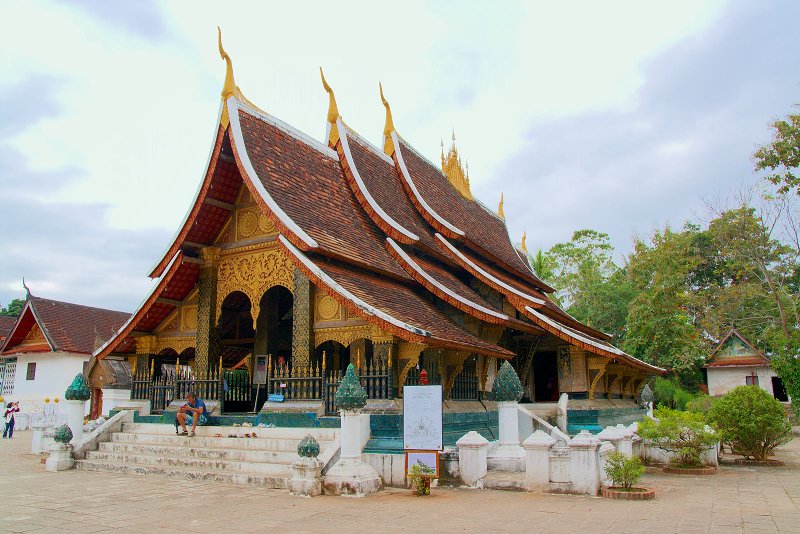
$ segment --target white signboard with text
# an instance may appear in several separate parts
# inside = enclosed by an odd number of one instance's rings
[[[404,386],[403,391],[403,401],[404,449],[429,450],[443,450],[443,438],[442,423],[443,419],[442,404],[442,385],[428,385],[426,386]]]

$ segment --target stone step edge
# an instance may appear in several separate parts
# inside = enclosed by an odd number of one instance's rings
[[[201,458],[193,457],[185,459],[196,461],[203,463],[214,462],[226,462],[234,464],[262,464],[280,466],[290,466],[293,461],[299,457],[286,461],[262,461],[240,460],[233,460],[213,458]],[[150,458],[167,459],[178,458],[155,454],[139,453],[132,453],[109,451],[101,451],[91,451],[87,452],[87,459],[94,460],[93,456],[98,454],[105,455],[119,455],[128,458],[137,458],[141,457]],[[143,465],[155,465],[153,464],[140,464],[134,461],[130,462],[126,459],[120,461],[125,463],[115,465],[126,465],[130,464]],[[113,462],[113,460],[101,460],[104,462]]]
[[[101,443],[107,443],[113,445],[127,445],[133,447],[141,447],[162,448],[167,452],[191,450],[212,451],[231,451],[242,452],[263,453],[296,454],[296,447],[287,450],[277,449],[255,449],[227,447],[199,446],[185,446],[154,443],[148,443],[121,441],[109,441]],[[321,453],[328,449],[321,445]],[[114,452],[112,451],[102,451],[105,452]],[[97,451],[101,451],[98,447]]]
[[[182,438],[187,440],[194,439],[230,440],[238,440],[230,444],[240,441],[245,442],[256,442],[270,440],[281,440],[285,441],[296,442],[295,449],[302,439],[288,438],[271,438],[267,437],[245,438],[229,438],[225,436],[220,437],[212,436],[196,436],[193,438],[187,436],[158,434],[147,434],[135,432],[115,432],[114,435],[123,436],[143,436],[174,437]],[[317,440],[321,449],[334,443],[335,439],[329,440]],[[229,446],[206,446],[201,448],[228,449],[236,448]],[[182,445],[173,445],[166,443],[156,443],[151,444],[156,445],[178,447]],[[115,440],[111,439],[116,443],[128,443],[133,444],[137,442]],[[261,449],[265,451],[270,449]],[[259,450],[257,449],[248,449],[251,450]]]
[[[341,430],[337,428],[301,427],[260,427],[256,426],[250,427],[217,426],[211,425],[204,425],[197,427],[200,429],[220,429],[220,433],[241,432],[263,432],[268,433],[271,431],[278,433],[282,431],[294,433],[294,432],[303,433],[303,436],[296,439],[301,439],[310,433],[316,438],[316,434],[333,434],[335,440],[336,434]],[[133,426],[142,430],[148,429],[153,430],[159,429],[174,432],[174,424],[128,423],[123,423],[123,432],[126,427]],[[141,432],[139,433],[158,434],[169,433],[167,432]],[[285,438],[288,439],[294,439],[296,438]]]
[[[164,466],[140,464],[129,463],[123,464],[115,464],[103,461],[96,461],[85,459],[76,461],[76,467],[80,470],[80,466],[87,467],[97,467],[101,469],[89,469],[92,470],[106,472],[125,472],[125,474],[134,474],[161,475],[171,479],[169,474],[162,471],[170,471],[177,472],[188,475],[194,474],[219,476],[223,478],[244,477],[263,479],[269,479],[287,481],[291,478],[291,475],[283,476],[249,472],[245,471],[228,472],[216,470],[184,468],[172,466]],[[147,473],[136,472],[136,469],[153,472]]]

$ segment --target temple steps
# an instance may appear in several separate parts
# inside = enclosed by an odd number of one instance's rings
[[[527,491],[526,472],[520,472],[493,470],[489,470],[486,475],[482,480],[484,488],[489,489],[505,490],[510,491]]]
[[[297,446],[302,438],[311,433],[320,444],[320,450],[324,451],[334,445],[340,429],[297,428],[205,427],[198,427],[196,436],[192,437],[175,435],[174,425],[125,423],[121,432],[113,433],[110,441],[99,443],[98,450],[86,452],[86,459],[77,461],[77,468],[83,470],[152,475],[191,480],[207,480],[274,488],[285,488],[291,475],[291,464],[297,457]],[[256,433],[257,437],[244,437],[228,438],[229,434],[241,435]],[[225,437],[215,437],[218,433]]]

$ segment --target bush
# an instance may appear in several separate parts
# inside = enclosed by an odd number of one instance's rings
[[[675,457],[671,463],[679,467],[699,467],[703,465],[702,455],[707,448],[717,442],[718,438],[715,432],[706,425],[705,417],[701,413],[680,411],[661,408],[654,412],[656,419],[644,418],[639,425],[639,432],[640,436],[651,441],[653,445],[664,450],[674,453]]]
[[[688,402],[694,398],[693,394],[681,387],[675,379],[668,379],[657,377],[654,383],[653,389],[656,406],[660,406],[672,409],[684,410]]]
[[[713,406],[717,399],[708,395],[701,395],[696,397],[690,401],[686,405],[686,410],[692,412],[707,414]]]
[[[620,452],[613,452],[608,455],[606,459],[605,471],[608,477],[612,479],[614,487],[618,487],[623,488],[628,491],[640,480],[645,471],[642,461],[637,457],[629,457],[625,454]]]
[[[782,404],[758,386],[738,386],[716,401],[709,414],[709,420],[719,431],[722,439],[729,444],[733,453],[760,461],[766,460],[773,452],[776,447],[786,443],[792,439],[792,431]]]

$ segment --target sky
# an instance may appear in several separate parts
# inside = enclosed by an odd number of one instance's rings
[[[438,162],[442,139],[448,146],[454,131],[459,151],[469,164],[473,194],[493,209],[504,192],[508,230],[516,242],[526,230],[529,251],[569,240],[575,229],[591,228],[608,233],[621,256],[631,249],[634,237],[645,237],[654,229],[701,216],[705,200],[757,181],[751,157],[756,147],[770,140],[769,122],[794,111],[800,100],[800,48],[795,35],[800,3],[792,1],[738,2],[720,0],[656,2],[446,1],[365,2],[29,1],[0,0],[0,13],[5,21],[0,43],[0,306],[24,295],[22,277],[35,295],[132,312],[154,283],[146,276],[174,237],[203,175],[217,120],[225,68],[217,51],[216,26],[220,25],[241,91],[262,109],[322,141],[328,100],[317,74],[322,65],[346,123],[378,146],[385,116],[377,88],[381,81],[399,133],[430,159]]]

